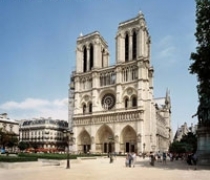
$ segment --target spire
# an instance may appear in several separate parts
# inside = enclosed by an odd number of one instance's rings
[[[141,10],[138,12],[138,16],[140,16],[144,17],[144,16]]]
[[[171,107],[170,94],[170,90],[169,92],[168,87],[166,91],[165,104],[168,109],[172,108]]]

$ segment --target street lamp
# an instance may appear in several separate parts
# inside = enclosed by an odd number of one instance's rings
[[[0,154],[1,152],[1,133],[0,135]]]
[[[144,142],[143,144],[143,150],[145,153],[145,148],[146,144]]]
[[[69,141],[73,140],[72,139],[72,137],[74,133],[73,132],[69,130],[67,130],[63,131],[63,132],[67,145],[67,164],[66,169],[69,169],[70,167],[70,160],[69,145]]]

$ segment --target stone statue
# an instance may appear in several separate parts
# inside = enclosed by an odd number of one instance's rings
[[[208,95],[201,95],[200,102],[199,106],[198,107],[197,113],[191,117],[199,116],[198,117],[198,125],[199,127],[203,127],[210,126],[210,98],[208,97],[206,96]]]

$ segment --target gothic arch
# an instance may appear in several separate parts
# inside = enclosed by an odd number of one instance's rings
[[[129,34],[127,31],[125,34],[125,62],[128,62],[129,60]]]
[[[93,67],[94,65],[94,48],[92,43],[90,43],[89,46],[90,49],[89,54],[90,59],[89,66],[90,71]]]
[[[87,132],[85,128],[80,132],[80,133],[78,137],[78,147],[79,151],[85,153],[89,152],[89,151],[91,148],[91,137],[89,133]]]
[[[86,72],[87,70],[87,49],[85,45],[83,47],[83,72]]]
[[[92,101],[88,102],[87,107],[88,105],[88,113],[92,113],[92,102],[90,102]]]
[[[137,59],[137,33],[135,29],[133,29],[132,36],[132,43],[133,47],[132,48],[132,57],[133,55],[132,59],[134,60]]]
[[[121,143],[121,151],[126,152],[136,152],[137,150],[137,135],[134,129],[129,125],[128,125],[124,127],[121,133],[121,139],[120,137],[121,141],[120,139]]]
[[[134,94],[133,94],[130,99],[131,99],[131,106],[133,107],[137,107],[137,96]]]
[[[87,111],[87,107],[86,103],[82,103],[82,107],[83,113],[84,115]]]
[[[124,108],[127,109],[129,106],[129,97],[128,96],[124,96],[123,100],[124,104]]]
[[[98,130],[96,134],[96,150],[100,152],[108,153],[109,152],[114,152],[114,134],[112,130],[108,125],[105,124],[101,126]]]

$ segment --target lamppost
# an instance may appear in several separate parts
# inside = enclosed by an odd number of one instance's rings
[[[143,144],[143,151],[145,154],[145,148],[146,144],[144,142]]]
[[[74,133],[73,132],[69,130],[67,130],[63,131],[63,133],[66,141],[67,147],[67,162],[66,169],[70,169],[70,159],[69,146],[69,144],[70,146],[69,141],[72,141],[72,137]]]
[[[1,152],[1,133],[0,135],[0,154]]]
[[[146,154],[145,153],[145,148],[146,144],[144,142],[143,145],[143,151],[142,156],[143,154],[143,159],[144,159]]]

